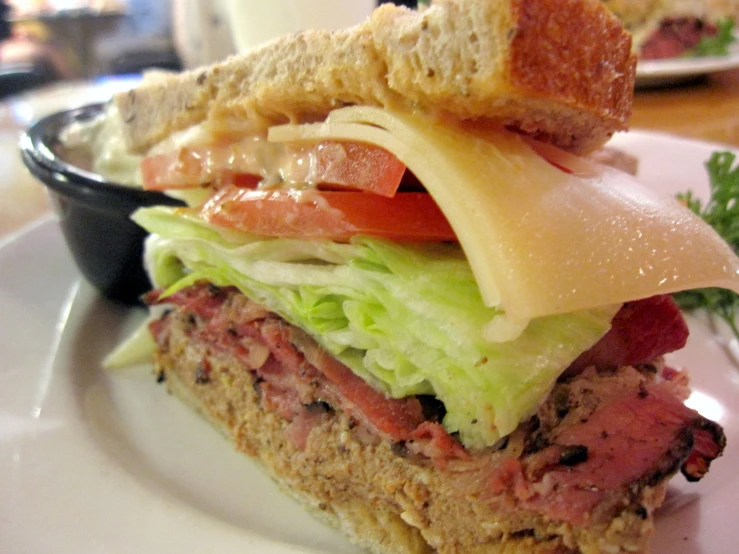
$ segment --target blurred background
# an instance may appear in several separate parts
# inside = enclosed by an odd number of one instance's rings
[[[246,4],[242,0],[0,0],[0,14],[2,21],[0,32],[0,98],[54,82],[136,74],[148,68],[175,70],[202,65],[223,58],[235,51],[239,36],[235,39],[226,13]],[[376,0],[329,0],[325,10],[312,11],[322,17],[334,13],[335,27],[361,19],[374,7]],[[280,0],[271,0],[260,3],[265,11],[277,12]],[[283,15],[274,30],[274,34],[281,34],[291,22]],[[281,0],[288,7],[283,13],[300,10],[297,0]],[[269,25],[263,20],[257,29],[264,33],[270,33]],[[398,4],[415,5],[415,0],[398,0]],[[304,21],[307,14],[298,14]]]
[[[56,81],[93,78],[103,75],[118,75],[139,72],[143,67],[152,66],[173,69],[181,68],[181,62],[175,50],[173,40],[173,5],[167,0],[0,0],[7,4],[4,17],[8,37],[0,43],[0,96],[6,96]]]

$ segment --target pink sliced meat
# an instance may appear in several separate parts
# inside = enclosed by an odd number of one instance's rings
[[[602,368],[611,368],[648,363],[663,355],[680,349],[685,345],[689,332],[687,325],[677,304],[670,295],[660,295],[641,300],[625,303],[613,319],[611,328],[602,339],[590,349],[579,356],[568,368],[566,375],[573,375],[592,365]]]
[[[312,404],[301,410],[288,426],[285,432],[287,437],[297,448],[302,450],[306,447],[311,430],[325,421],[327,414],[327,409],[320,404]]]
[[[672,394],[671,384],[663,382],[628,394],[603,406],[584,421],[564,428],[554,436],[554,443],[540,451],[520,459],[510,459],[490,477],[489,486],[494,494],[511,494],[526,508],[541,512],[553,518],[584,525],[595,506],[602,502],[608,493],[638,482],[648,485],[657,482],[681,468],[690,480],[702,478],[711,461],[720,455],[725,445],[725,437],[720,427],[686,406]]]
[[[442,461],[451,458],[465,459],[470,455],[459,442],[452,438],[439,422],[425,421],[417,426],[410,434],[407,442],[409,450],[423,455],[429,458]]]
[[[204,318],[209,319],[216,315],[219,311],[228,294],[236,290],[234,287],[225,288],[219,287],[207,284],[193,287],[187,287],[180,290],[171,295],[166,298],[166,303],[171,304],[175,304],[195,313]],[[151,305],[158,303],[160,296],[165,292],[161,288],[148,292],[144,297],[144,303]]]
[[[640,50],[640,58],[647,60],[653,60],[677,58],[696,47],[704,37],[714,36],[719,32],[716,26],[696,17],[671,17],[663,20],[657,29],[646,40]]]
[[[335,386],[344,402],[355,405],[377,430],[396,440],[407,440],[411,434],[424,420],[421,404],[415,397],[400,399],[391,398],[370,386],[343,364],[325,352],[311,340],[304,336],[296,339],[298,332],[293,326],[270,323],[261,326],[263,338],[279,360],[288,367],[299,369],[302,356],[306,357],[311,365]],[[293,345],[297,340],[302,348],[299,352]]]

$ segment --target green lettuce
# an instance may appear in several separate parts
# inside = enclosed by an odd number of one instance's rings
[[[470,267],[458,245],[444,244],[403,245],[376,238],[357,237],[347,245],[323,240],[265,238],[216,228],[195,217],[164,207],[140,209],[133,219],[152,234],[147,241],[146,263],[154,283],[171,293],[203,279],[220,286],[235,286],[248,296],[309,333],[318,343],[373,386],[396,398],[416,394],[434,394],[446,406],[445,428],[470,448],[486,447],[513,430],[522,419],[534,413],[558,376],[577,356],[596,342],[608,329],[617,306],[535,319],[514,340],[496,340],[485,327],[496,318],[505,330],[505,313],[499,308],[484,306]]]
[[[726,17],[718,21],[717,26],[717,33],[712,36],[704,36],[696,46],[687,53],[687,57],[724,56],[729,55],[731,45],[736,42],[736,38],[734,30],[735,24],[734,19]]]

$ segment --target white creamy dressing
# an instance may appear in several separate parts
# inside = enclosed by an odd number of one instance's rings
[[[197,176],[197,182],[208,183],[225,168],[236,173],[256,175],[262,178],[257,188],[264,190],[293,190],[314,189],[321,181],[321,176],[334,165],[344,160],[347,155],[343,146],[337,143],[315,142],[307,144],[290,144],[268,141],[266,136],[253,135],[221,146],[215,141],[216,146],[206,146],[214,142],[212,138],[207,142],[180,142],[179,147],[192,147],[191,155],[200,157],[202,164],[201,174]],[[173,145],[160,144],[149,153],[170,152],[176,149]],[[206,147],[199,150],[197,145],[202,145]],[[173,161],[174,165],[179,163],[178,159]]]
[[[117,109],[113,104],[109,104],[104,111],[94,118],[84,121],[75,121],[62,131],[60,138],[61,143],[69,150],[86,150],[90,157],[90,168],[85,168],[114,182],[125,185],[134,186],[142,186],[139,166],[142,156],[129,153],[123,138],[121,117]]]

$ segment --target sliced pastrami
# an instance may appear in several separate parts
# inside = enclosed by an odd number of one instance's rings
[[[340,402],[341,407],[351,414],[359,410],[364,418],[381,433],[397,441],[409,438],[411,433],[425,420],[421,404],[415,396],[402,399],[391,398],[370,386],[343,364],[328,354],[311,339],[294,327],[272,318],[261,326],[262,336],[278,360],[298,374],[304,370],[303,364],[313,368],[335,386],[338,391],[337,398],[332,400]]]
[[[594,507],[602,502],[609,493],[637,483],[648,486],[658,483],[681,468],[690,476],[703,476],[711,461],[721,454],[725,444],[725,437],[720,427],[686,406],[672,394],[672,384],[662,382],[649,387],[642,387],[606,403],[584,420],[552,431],[552,445],[520,459],[508,459],[490,478],[489,485],[492,493],[511,495],[526,508],[541,512],[550,517],[578,524],[585,524]],[[566,454],[573,447],[580,455],[574,460]]]
[[[640,57],[645,60],[673,59],[682,56],[697,46],[704,38],[715,36],[718,32],[718,28],[702,19],[695,17],[670,17],[664,19],[657,28],[645,41],[640,50]]]
[[[611,329],[590,349],[579,356],[566,371],[565,376],[575,375],[590,365],[600,368],[613,368],[625,366],[631,366],[648,363],[664,354],[678,350],[685,345],[689,332],[687,325],[677,304],[670,295],[659,295],[644,299],[625,303],[613,319]]]
[[[211,284],[201,284],[201,285],[190,287],[186,287],[166,297],[166,304],[174,304],[184,308],[204,318],[210,318],[217,314],[229,294],[237,290],[232,287],[218,287]],[[161,289],[155,289],[146,294],[143,299],[146,304],[151,305],[160,303],[160,298],[164,291]]]

